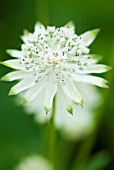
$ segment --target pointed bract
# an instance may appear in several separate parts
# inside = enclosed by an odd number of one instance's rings
[[[65,26],[65,27],[70,28],[71,28],[75,29],[75,25],[73,21],[69,21]]]
[[[11,87],[11,91],[10,89],[8,96],[9,94],[9,96],[16,95],[16,93]]]
[[[67,109],[68,112],[73,115],[73,110],[72,106],[68,106]]]
[[[80,36],[82,41],[85,46],[88,46],[93,42],[100,30],[101,29],[93,29],[95,30],[88,31],[81,35]]]
[[[46,113],[47,116],[48,112],[52,109],[47,107],[47,106],[44,106]]]
[[[21,58],[22,56],[22,52],[17,50],[11,49],[6,50],[7,53],[13,57],[17,58]]]
[[[21,105],[26,104],[24,103],[28,103],[28,99],[27,98],[23,98],[20,104]]]

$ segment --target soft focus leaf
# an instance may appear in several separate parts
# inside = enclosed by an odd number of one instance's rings
[[[102,170],[109,164],[110,160],[109,155],[105,152],[100,152],[96,154],[88,161],[88,164],[86,168],[84,169],[87,170]]]

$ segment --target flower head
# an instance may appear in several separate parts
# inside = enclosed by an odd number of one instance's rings
[[[52,166],[51,165],[48,161],[48,160],[43,157],[39,155],[33,155],[31,156],[30,156],[24,159],[20,164],[16,166],[15,170],[52,170]]]
[[[13,68],[17,70],[7,74],[1,80],[11,81],[19,79],[21,81],[11,88],[9,95],[13,95],[17,94],[22,91],[26,91],[23,99],[21,103],[25,103],[30,102],[34,99],[41,95],[44,90],[45,93],[44,106],[46,113],[49,112],[52,107],[53,99],[55,94],[59,92],[68,112],[73,113],[72,103],[83,105],[83,98],[78,90],[74,84],[74,82],[80,82],[87,83],[102,87],[107,87],[107,81],[101,78],[87,74],[96,73],[100,73],[105,72],[110,69],[108,66],[100,64],[96,64],[99,60],[100,56],[95,55],[93,54],[89,54],[89,50],[88,46],[92,43],[99,31],[99,29],[92,30],[85,33],[79,36],[75,34],[75,28],[72,22],[68,23],[64,27],[56,28],[53,26],[45,28],[42,24],[38,22],[35,26],[35,29],[33,33],[29,33],[27,30],[22,37],[23,43],[20,51],[14,50],[6,50],[11,56],[17,58],[1,62],[1,63],[9,67]]]

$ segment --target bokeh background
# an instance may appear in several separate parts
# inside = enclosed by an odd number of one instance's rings
[[[102,62],[109,65],[113,67],[114,65],[114,0],[69,0],[71,1],[63,0],[11,0],[7,1],[3,0],[0,0],[0,61],[8,59],[9,57],[6,53],[6,49],[12,48],[16,49],[20,49],[21,40],[19,35],[22,35],[24,29],[31,31],[33,31],[34,23],[38,20],[42,22],[46,25],[52,25],[59,26],[63,25],[70,20],[73,20],[76,26],[76,30],[78,34],[82,33],[89,29],[100,28],[101,31],[96,40],[91,46],[91,52],[98,54],[102,54],[103,58]],[[15,97],[8,97],[8,92],[11,87],[14,83],[1,82],[0,85],[0,170],[13,170],[17,163],[24,157],[28,155],[33,153],[37,153],[48,157],[48,138],[47,125],[38,125],[33,121],[33,117],[26,114],[22,107],[16,105],[15,101]],[[69,142],[62,138],[58,136],[58,156],[60,153],[61,156],[58,167],[59,170],[70,170],[74,160],[75,163],[75,158],[78,157],[78,164],[83,164],[85,160],[89,157],[91,161],[92,156],[100,152],[100,155],[92,163],[87,170],[101,170],[94,167],[102,162],[108,166],[102,167],[101,169],[114,170],[114,88],[113,90],[114,82],[114,68],[110,72],[102,75],[110,81],[110,88],[105,90],[100,90],[103,96],[104,100],[102,106],[98,109],[99,115],[96,121],[98,127],[94,133],[93,133],[85,139],[78,142]],[[2,66],[0,68],[0,76],[2,76],[10,70]],[[76,170],[85,170],[86,168],[77,167]],[[65,163],[67,165],[65,168]],[[103,157],[101,156],[103,153]]]

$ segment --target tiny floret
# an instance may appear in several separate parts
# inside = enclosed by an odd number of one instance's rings
[[[100,29],[95,29],[84,33],[80,35],[76,35],[74,25],[71,21],[63,27],[57,28],[54,26],[48,26],[46,29],[41,23],[37,22],[33,33],[29,33],[28,31],[24,31],[24,35],[21,37],[24,43],[21,46],[21,51],[15,50],[7,50],[7,53],[15,58],[0,63],[16,70],[9,73],[1,79],[7,81],[20,80],[15,86],[10,89],[9,95],[14,95],[19,93],[25,90],[25,94],[21,103],[26,103],[32,101],[39,96],[44,92],[45,93],[44,104],[44,108],[47,114],[51,110],[53,101],[55,95],[59,92],[66,109],[69,113],[73,114],[73,110],[72,103],[78,104],[83,106],[83,94],[81,94],[76,87],[76,82],[86,83],[94,85],[101,87],[107,87],[107,81],[102,78],[95,76],[89,74],[94,73],[102,73],[107,71],[111,68],[102,64],[97,64],[101,57],[94,54],[89,54],[90,49],[87,47],[93,42],[97,35]]]

